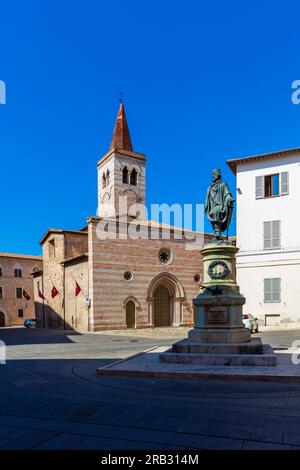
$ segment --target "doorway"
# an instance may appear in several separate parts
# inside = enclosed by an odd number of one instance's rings
[[[126,304],[126,322],[127,328],[134,328],[135,326],[135,303],[131,300],[129,300]]]
[[[168,289],[164,285],[160,285],[155,291],[154,296],[154,326],[171,326],[171,306],[170,295]]]
[[[5,327],[5,316],[3,312],[0,312],[0,327]]]

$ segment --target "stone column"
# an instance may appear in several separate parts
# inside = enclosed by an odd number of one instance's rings
[[[173,303],[173,313],[172,326],[180,326],[182,322],[182,311],[181,298],[179,297],[175,297]]]
[[[147,298],[148,312],[148,324],[151,328],[152,327],[154,326],[153,319],[154,321],[153,314],[153,305],[154,299],[149,297]]]

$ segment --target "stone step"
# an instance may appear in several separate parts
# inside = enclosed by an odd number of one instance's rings
[[[199,343],[191,341],[187,339],[174,343],[172,347],[174,353],[191,353],[214,354],[263,354],[263,345],[260,338],[254,338],[250,342],[240,343]]]
[[[276,357],[270,345],[263,345],[263,354],[225,354],[205,353],[207,354],[199,353],[177,353],[170,349],[165,352],[160,354],[159,357],[160,362],[166,363],[189,364],[223,365],[230,366],[276,366]]]

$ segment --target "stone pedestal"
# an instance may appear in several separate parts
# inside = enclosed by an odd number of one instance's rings
[[[199,294],[194,300],[195,316],[194,328],[188,332],[188,339],[175,343],[172,349],[160,355],[160,361],[167,362],[210,364],[245,365],[276,365],[276,357],[269,345],[263,345],[259,339],[251,341],[251,332],[245,328],[242,322],[242,307],[246,299],[241,295],[236,280],[236,254],[239,249],[227,240],[216,240],[204,245],[201,251],[203,257],[204,273],[204,281]]]
[[[209,243],[202,248],[201,253],[203,257],[204,273],[204,281],[199,294],[194,300],[195,314],[195,320],[194,329],[189,332],[189,339],[192,341],[211,343],[221,342],[222,343],[238,343],[250,341],[250,331],[245,328],[242,322],[242,307],[245,302],[245,298],[240,294],[235,275],[236,267],[236,255],[238,248],[227,241],[222,241]]]

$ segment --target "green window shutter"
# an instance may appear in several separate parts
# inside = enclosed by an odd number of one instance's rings
[[[283,172],[281,173],[280,174],[280,194],[283,195],[289,194],[289,173],[287,172]]]
[[[255,195],[256,199],[263,198],[264,196],[264,176],[256,176],[256,182]]]

